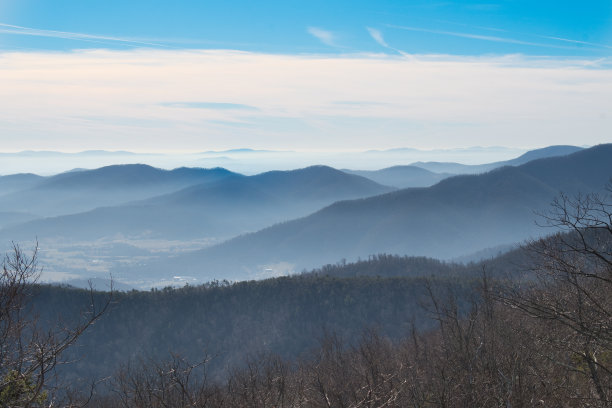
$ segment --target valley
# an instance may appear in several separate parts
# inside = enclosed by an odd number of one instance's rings
[[[509,247],[543,232],[535,224],[535,211],[545,209],[558,192],[596,191],[604,186],[609,169],[609,145],[602,145],[587,150],[566,146],[555,146],[526,153],[517,159],[478,166],[468,172],[486,171],[482,174],[460,175],[436,173],[414,166],[396,167],[377,171],[337,170],[327,166],[313,166],[298,170],[269,172],[248,176],[222,169],[179,168],[169,171],[145,165],[115,165],[92,170],[77,170],[53,176],[1,176],[0,185],[6,185],[0,204],[8,219],[0,232],[5,246],[15,241],[25,248],[33,248],[38,241],[40,259],[45,265],[43,280],[84,286],[90,278],[102,283],[111,279],[126,288],[145,288],[204,283],[214,279],[245,280],[292,274],[343,260],[354,261],[376,254],[423,255],[440,259],[458,259],[496,247]],[[13,180],[24,179],[23,188],[17,188]],[[424,174],[430,179],[416,179],[415,174]]]

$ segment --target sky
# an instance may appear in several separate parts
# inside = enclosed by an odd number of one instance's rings
[[[41,150],[78,151],[96,149],[154,152],[184,152],[244,148],[309,151],[353,151],[405,147],[435,149],[492,146],[531,148],[555,144],[592,145],[612,141],[612,1],[358,1],[236,1],[0,0],[0,151]]]

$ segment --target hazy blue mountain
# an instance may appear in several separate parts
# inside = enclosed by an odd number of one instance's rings
[[[470,165],[448,162],[418,162],[412,163],[412,166],[420,167],[435,173],[466,174],[477,174],[486,172],[504,166],[517,166],[528,162],[537,159],[552,157],[563,156],[574,153],[583,149],[582,147],[563,145],[557,145],[529,151],[514,159],[478,165]]]
[[[90,278],[86,279],[70,279],[60,283],[55,283],[50,286],[55,286],[88,289],[91,287],[98,291],[110,291],[112,287],[113,291],[121,291],[125,292],[136,289],[132,286],[119,282],[115,280],[98,278]]]
[[[234,173],[222,168],[207,169],[199,168],[179,168],[169,171],[142,164],[128,164],[124,165],[114,165],[92,170],[70,171],[47,178],[39,187],[52,189],[57,188],[67,189],[78,188],[83,188],[92,190],[103,189],[143,188],[148,186],[179,185],[189,185],[201,182],[218,180]]]
[[[45,178],[41,176],[35,174],[27,173],[23,173],[19,174],[15,174],[11,175],[0,176],[0,196],[2,196],[18,191],[27,189],[32,187],[44,180]]]
[[[431,187],[406,189],[374,197],[335,203],[307,217],[276,225],[257,232],[239,237],[216,246],[145,266],[141,271],[134,270],[130,273],[169,274],[175,269],[203,279],[217,278],[244,279],[258,276],[262,273],[279,273],[278,265],[293,265],[297,270],[327,263],[334,263],[343,258],[351,260],[377,253],[429,256],[448,259],[471,253],[482,249],[519,241],[548,231],[535,225],[536,216],[533,212],[547,210],[551,201],[562,191],[569,194],[602,190],[612,174],[612,143],[587,149],[565,156],[535,160],[516,167],[506,166],[481,175],[467,175],[451,177]]]
[[[268,200],[333,202],[339,199],[362,197],[391,191],[393,188],[381,185],[366,178],[355,175],[351,175],[327,166],[312,166],[302,169],[287,171],[270,171],[253,176],[227,179],[215,184],[205,185],[197,185],[172,194],[147,200],[147,203],[166,203],[195,204],[218,201],[224,203],[234,204],[241,200],[251,201],[255,198],[264,202]]]
[[[418,187],[428,187],[452,175],[447,173],[436,173],[417,166],[409,165],[404,166],[394,166],[378,170],[342,170],[348,173],[359,175],[368,178],[381,184],[399,188]]]
[[[502,161],[478,165],[470,165],[448,162],[417,162],[410,165],[390,167],[378,170],[342,170],[349,173],[360,175],[368,178],[381,184],[393,186],[398,188],[419,187],[429,187],[444,179],[453,175],[462,174],[476,174],[481,173],[505,166],[515,166],[523,164],[536,159],[550,157],[561,156],[573,153],[583,148],[572,146],[551,146],[545,148],[532,150],[512,160]]]
[[[42,239],[57,236],[67,239],[97,239],[103,237],[111,237],[121,234],[125,236],[188,239],[199,237],[227,238],[310,213],[335,201],[375,195],[391,191],[391,187],[383,186],[363,177],[347,174],[327,166],[315,166],[291,171],[273,171],[249,177],[230,173],[218,181],[198,184],[175,192],[120,206],[98,208],[87,212],[37,220],[0,231],[0,236],[12,239],[38,237]],[[185,176],[197,174],[190,169],[178,169],[173,172],[182,172]],[[108,185],[108,179],[96,179],[98,185]],[[56,180],[65,185],[66,179]]]
[[[14,225],[15,225],[39,218],[37,216],[29,213],[19,212],[0,212],[0,228],[8,227]]]
[[[72,171],[40,179],[30,188],[5,195],[0,199],[0,211],[13,211],[17,210],[47,216],[67,214],[84,211],[103,206],[115,205],[146,198],[178,190],[194,184],[217,181],[229,176],[239,176],[223,168],[206,169],[198,168],[180,168],[168,171],[141,164],[107,166],[93,170]]]
[[[525,153],[517,158],[502,162],[497,163],[504,163],[501,165],[510,165],[515,166],[527,163],[533,160],[552,157],[565,156],[584,149],[582,147],[567,145],[556,145],[552,146],[531,150]]]

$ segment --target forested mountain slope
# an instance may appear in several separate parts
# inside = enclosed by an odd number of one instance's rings
[[[199,286],[137,292],[119,292],[114,294],[111,310],[82,336],[70,355],[76,362],[70,365],[70,373],[86,378],[94,373],[100,376],[109,375],[123,363],[149,357],[162,358],[173,352],[196,361],[207,353],[215,356],[210,366],[213,374],[220,374],[229,366],[241,364],[247,356],[272,351],[286,357],[294,358],[310,350],[326,332],[333,332],[347,339],[357,339],[364,329],[374,328],[394,339],[407,335],[412,326],[422,328],[432,325],[419,305],[427,296],[426,282],[430,279],[442,286],[468,292],[482,272],[482,264],[465,265],[447,264],[433,259],[398,257],[380,255],[356,264],[330,265],[302,275],[236,283],[216,282]],[[41,285],[34,293],[33,301],[42,321],[55,321],[59,315],[67,325],[90,303],[89,293],[84,290]],[[504,273],[506,269],[492,260],[489,270]],[[93,300],[101,305],[108,293],[96,293]]]

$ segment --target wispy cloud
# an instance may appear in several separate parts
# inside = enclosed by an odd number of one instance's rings
[[[391,50],[400,54],[400,55],[407,56],[408,54],[396,48],[389,46],[387,42],[385,40],[382,33],[378,30],[370,27],[366,27],[366,28],[370,35],[377,43],[383,47]]]
[[[122,43],[128,45],[163,47],[164,45],[156,43],[124,38],[110,36],[96,35],[81,33],[61,31],[41,29],[8,24],[4,23],[0,23],[0,34],[21,35],[65,39],[98,43]]]
[[[584,41],[577,40],[558,37],[550,36],[538,36],[536,37],[543,38],[558,41],[566,42],[575,44],[586,45],[594,47],[601,47],[609,49],[612,49],[611,45],[595,43]]]
[[[389,46],[384,39],[383,35],[382,34],[379,30],[373,28],[367,27],[366,28],[370,35],[377,43],[383,47],[387,48],[391,48]]]
[[[257,108],[253,106],[249,105],[233,103],[202,102],[166,102],[159,104],[162,106],[176,108],[208,109],[217,110],[257,110]]]
[[[505,37],[484,35],[469,33],[438,30],[407,26],[390,25],[385,25],[391,28],[409,31],[422,32],[443,35],[464,38],[487,41],[523,45],[549,48],[564,49],[573,49],[572,47],[541,43],[526,41]]]
[[[465,27],[471,29],[491,31],[501,33],[508,35],[517,35],[550,40],[581,45],[586,45],[591,47],[612,49],[612,45],[606,44],[596,43],[585,41],[554,36],[534,34],[535,33],[527,34],[529,33],[513,32],[502,28],[468,24],[452,21],[435,19],[431,21]]]
[[[330,31],[326,30],[316,27],[308,27],[307,32],[319,40],[323,43],[330,46],[335,47],[337,46],[336,41],[336,36]]]

